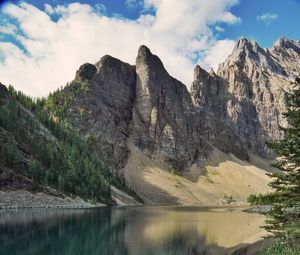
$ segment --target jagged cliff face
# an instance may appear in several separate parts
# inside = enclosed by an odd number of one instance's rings
[[[191,119],[194,114],[194,107],[189,93],[185,85],[175,79],[168,74],[159,58],[151,53],[147,47],[141,45],[138,54],[135,67],[108,56],[103,57],[96,65],[86,64],[81,66],[71,84],[55,95],[57,105],[63,105],[65,96],[72,99],[68,102],[68,108],[64,115],[72,126],[86,135],[91,135],[95,137],[99,153],[106,155],[107,160],[114,168],[119,169],[125,166],[128,153],[127,143],[131,142],[146,153],[163,155],[173,168],[182,170],[196,160],[200,150],[204,151],[199,136],[193,128],[193,123]]]
[[[91,136],[95,141],[96,148],[100,155],[107,159],[107,163],[112,166],[112,169],[120,169],[125,165],[128,154],[126,142],[130,134],[129,126],[132,120],[132,111],[135,98],[135,88],[136,78],[135,67],[121,61],[110,56],[104,56],[99,62],[94,65],[90,64],[85,64],[81,66],[77,72],[74,80],[60,92],[55,94],[55,104],[61,107],[66,104],[64,116],[70,124],[82,134]]]
[[[209,143],[210,143],[215,147],[226,153],[233,153],[241,159],[248,159],[248,155],[246,147],[236,132],[233,132],[232,125],[232,121],[227,117],[226,108],[226,102],[230,99],[230,95],[228,92],[228,86],[226,80],[216,75],[212,69],[209,74],[199,66],[196,66],[194,73],[194,81],[191,86],[191,91],[190,91],[194,106],[198,113],[198,119],[197,117],[198,127],[197,132]]]
[[[219,66],[217,73],[213,71],[209,73],[197,66],[194,71],[194,81],[189,92],[184,84],[170,76],[157,56],[153,55],[147,47],[140,46],[135,67],[108,56],[103,57],[96,65],[86,64],[80,67],[73,82],[56,95],[57,102],[62,104],[62,95],[71,95],[65,117],[70,121],[71,125],[86,135],[94,135],[99,153],[106,155],[107,160],[116,170],[125,167],[130,152],[128,144],[132,144],[151,157],[162,156],[171,169],[184,170],[195,164],[200,164],[216,148],[226,153],[232,153],[242,159],[248,159],[248,151],[267,157],[269,152],[265,145],[265,140],[276,139],[280,137],[279,125],[287,125],[282,115],[286,110],[286,94],[291,88],[291,81],[300,73],[300,42],[280,38],[271,49],[262,49],[256,42],[241,38],[237,42],[233,52],[224,63]]]
[[[182,170],[191,165],[192,162],[196,161],[199,154],[204,149],[199,136],[195,131],[194,126],[195,110],[189,93],[185,85],[172,77],[168,74],[159,58],[151,53],[149,49],[142,45],[139,50],[136,62],[136,72],[137,76],[136,85],[136,93],[135,102],[133,110],[132,129],[132,135],[130,140],[139,148],[151,154],[160,154],[164,156],[171,166],[178,170]]]
[[[63,89],[52,94],[45,102],[45,109],[64,125],[70,126],[88,139],[88,143],[112,171],[124,177],[125,184],[136,192],[146,203],[217,204],[225,204],[224,195],[231,195],[238,201],[245,201],[249,194],[269,191],[268,182],[270,181],[262,169],[268,169],[269,162],[256,156],[272,157],[265,144],[266,140],[280,139],[279,127],[287,125],[283,115],[287,108],[287,94],[292,88],[292,82],[300,73],[300,42],[281,38],[269,49],[262,49],[256,42],[241,38],[237,42],[232,54],[219,67],[218,71],[207,72],[197,65],[194,71],[194,79],[189,92],[186,86],[169,75],[160,59],[145,46],[140,46],[134,67],[110,56],[105,56],[96,64],[84,64],[78,70],[73,81]],[[8,93],[5,87],[0,85],[0,97],[6,100]],[[8,143],[6,131],[0,129],[0,140],[4,143]],[[181,175],[173,175],[174,171],[180,171]],[[46,130],[41,126],[40,131]],[[43,136],[48,137],[44,131]]]
[[[126,164],[129,152],[127,143],[132,143],[151,157],[162,156],[171,169],[179,171],[187,169],[194,163],[199,164],[208,156],[215,146],[226,152],[232,152],[243,158],[247,158],[247,153],[238,137],[234,134],[226,123],[219,120],[216,113],[216,118],[212,118],[211,113],[202,110],[198,105],[193,103],[192,98],[185,85],[169,75],[159,58],[151,53],[147,46],[141,46],[136,60],[136,66],[129,65],[109,56],[105,56],[95,65],[84,63],[77,72],[75,79],[66,87],[54,96],[57,105],[65,105],[65,97],[69,98],[67,101],[68,105],[64,116],[73,127],[85,135],[92,135],[96,140],[97,149],[101,155],[105,157],[113,169],[122,169]]]
[[[266,141],[280,138],[280,134],[279,127],[287,125],[286,121],[282,115],[287,109],[286,101],[287,95],[292,86],[292,82],[300,73],[299,67],[300,61],[300,45],[299,41],[290,41],[282,37],[269,49],[262,49],[255,41],[251,41],[244,38],[238,40],[232,53],[219,67],[216,75],[213,71],[209,73],[197,66],[195,70],[195,80],[192,85],[191,90],[191,95],[196,106],[204,109],[212,114],[218,116],[231,127],[232,132],[240,138],[246,149],[265,157],[269,156],[270,152],[266,146]]]
[[[232,127],[236,134],[241,138],[248,149],[258,154],[266,156],[269,152],[265,144],[266,140],[272,140],[280,138],[279,126],[286,126],[286,121],[282,115],[286,110],[286,96],[292,87],[291,83],[300,72],[299,68],[300,58],[300,43],[297,41],[290,41],[284,38],[280,38],[270,49],[262,49],[256,42],[241,38],[237,42],[232,54],[227,59],[224,63],[220,65],[217,74],[226,81],[226,94],[228,99],[225,103],[225,118],[232,122]]]

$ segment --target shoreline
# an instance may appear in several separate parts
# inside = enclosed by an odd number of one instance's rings
[[[79,197],[73,197],[61,194],[61,193],[57,196],[43,192],[31,192],[27,190],[0,190],[0,210],[9,209],[51,208],[72,209],[82,208],[82,209],[109,207],[109,205],[87,201]],[[195,208],[200,208],[214,210],[232,210],[241,210],[247,213],[254,213],[263,214],[265,210],[260,207],[253,207],[246,203],[228,204],[193,204],[195,205],[187,204],[151,204],[133,203],[132,199],[127,201],[123,203],[119,203],[115,206],[110,207],[121,207],[144,206],[171,207],[181,209],[194,207]]]
[[[105,207],[105,204],[97,203],[93,203],[84,200],[78,197],[72,197],[64,195],[65,196],[55,196],[41,192],[33,193],[26,190],[5,190],[7,191],[0,190],[0,210],[11,209],[16,209],[53,208],[69,209],[92,208]]]
[[[249,213],[268,214],[266,213],[269,213],[272,209],[272,205],[259,205],[255,206],[251,206],[248,208],[244,210],[244,212]]]
[[[252,208],[246,204],[237,204],[225,205],[215,204],[217,205],[209,204],[205,205],[205,204],[194,205],[186,204],[155,204],[127,203],[121,203],[114,206],[110,206],[105,204],[99,203],[94,203],[86,201],[79,197],[71,197],[66,195],[62,196],[56,196],[40,192],[33,193],[26,190],[0,190],[0,210],[11,209],[29,209],[40,208],[73,209],[88,209],[92,208],[113,207],[119,208],[126,207],[138,206],[151,207],[171,207],[181,209],[194,207],[195,208],[200,208],[214,210],[212,209],[221,210],[239,209],[247,212]]]
[[[276,239],[271,237],[270,238],[266,238],[258,240],[256,242],[248,244],[243,244],[243,243],[232,249],[224,255],[260,255],[262,251],[266,248],[270,247],[272,245],[276,242]]]

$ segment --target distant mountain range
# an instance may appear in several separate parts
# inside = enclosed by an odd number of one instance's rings
[[[287,124],[282,114],[287,110],[287,94],[292,88],[294,79],[300,75],[300,42],[281,37],[270,49],[263,49],[254,41],[242,37],[238,40],[232,53],[219,67],[217,71],[212,70],[208,72],[196,65],[194,72],[194,79],[190,89],[179,81],[169,75],[161,60],[144,45],[139,48],[135,67],[110,56],[104,56],[97,64],[83,64],[76,73],[75,79],[62,89],[51,94],[42,105],[43,109],[56,122],[74,131],[84,138],[93,137],[93,151],[109,168],[112,175],[121,180],[120,183],[129,190],[146,203],[221,204],[231,202],[242,203],[250,193],[264,192],[268,190],[267,184],[269,180],[264,174],[264,170],[271,170],[267,162],[274,157],[266,145],[266,141],[280,138],[280,127]],[[2,127],[0,131],[0,139],[5,139],[7,130]],[[0,97],[8,96],[3,86]],[[118,196],[115,191],[113,196]]]

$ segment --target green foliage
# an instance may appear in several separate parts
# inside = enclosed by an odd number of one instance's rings
[[[29,96],[25,95],[23,92],[19,91],[17,91],[10,85],[8,88],[9,91],[11,95],[21,103],[24,107],[33,112],[37,110],[37,109],[41,109],[44,105],[46,100],[45,98],[38,98],[35,100],[34,100]]]
[[[224,194],[224,199],[229,200],[233,200],[233,196],[231,195]]]
[[[256,195],[252,194],[248,197],[247,202],[251,204],[252,205],[269,205],[275,203],[277,200],[278,196],[280,196],[280,193],[276,192],[273,192],[265,194],[260,194]]]
[[[89,90],[89,82],[87,81],[80,83],[74,81],[70,85],[68,84],[64,87],[63,92],[64,93],[61,93],[61,89],[59,89],[49,94],[49,96],[44,101],[44,108],[48,111],[52,113],[58,118],[63,121],[65,117],[66,117],[70,109],[70,106],[78,94],[87,94]],[[84,113],[84,109],[77,109],[79,112],[81,117]]]
[[[41,169],[40,165],[39,167],[39,163],[35,160],[31,160],[29,163],[29,166],[28,171],[31,177],[34,181],[38,183],[42,182],[44,175],[43,169]]]
[[[84,81],[81,86],[81,90],[84,91],[82,92],[86,94],[88,92],[89,88],[89,82],[88,81]]]
[[[287,240],[300,238],[300,79],[297,78],[293,92],[289,95],[288,100],[289,106],[288,110],[285,114],[285,118],[287,119],[289,126],[284,128],[281,128],[283,133],[283,138],[276,142],[268,144],[278,156],[280,158],[277,162],[275,166],[283,172],[271,174],[269,175],[274,178],[270,185],[277,193],[276,200],[272,202],[273,208],[269,214],[271,219],[267,221],[266,229],[277,236]]]
[[[294,243],[283,243],[279,242],[264,250],[261,254],[262,255],[300,255],[300,244]]]
[[[182,175],[182,172],[185,168],[184,161],[180,159],[168,158],[167,161],[169,163],[171,170],[171,172],[177,175]]]
[[[232,203],[237,201],[232,197],[234,196],[230,195],[224,194],[224,198],[227,202],[228,203]]]
[[[27,174],[38,184],[50,185],[61,191],[79,196],[86,199],[90,199],[100,202],[110,202],[110,185],[111,177],[108,169],[95,153],[92,152],[90,144],[94,138],[83,139],[78,133],[71,129],[69,123],[65,122],[61,124],[53,119],[46,110],[46,106],[52,102],[52,98],[34,100],[20,92],[16,92],[11,86],[9,88],[10,93],[16,100],[9,99],[0,101],[0,126],[9,132],[14,137],[16,141],[27,145],[30,152],[34,159],[30,160],[27,167]],[[0,156],[9,167],[14,168],[18,158],[18,150],[14,144],[9,144],[6,146],[1,146]],[[36,119],[26,112],[17,101],[29,110],[33,112],[35,116],[51,133],[44,130]]]
[[[19,157],[17,148],[15,144],[13,143],[10,143],[6,144],[1,144],[0,151],[0,160],[5,163],[8,167],[14,167],[17,165]]]

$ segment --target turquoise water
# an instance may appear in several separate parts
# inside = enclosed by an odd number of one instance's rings
[[[79,209],[32,209],[0,211],[0,255],[35,255],[39,254],[48,255],[77,255],[81,254],[96,255],[179,255],[225,254],[242,243],[253,241],[263,234],[260,227],[264,221],[264,216],[245,213],[238,209],[233,210],[229,209],[192,207],[129,207],[125,208],[103,208],[87,210]]]

